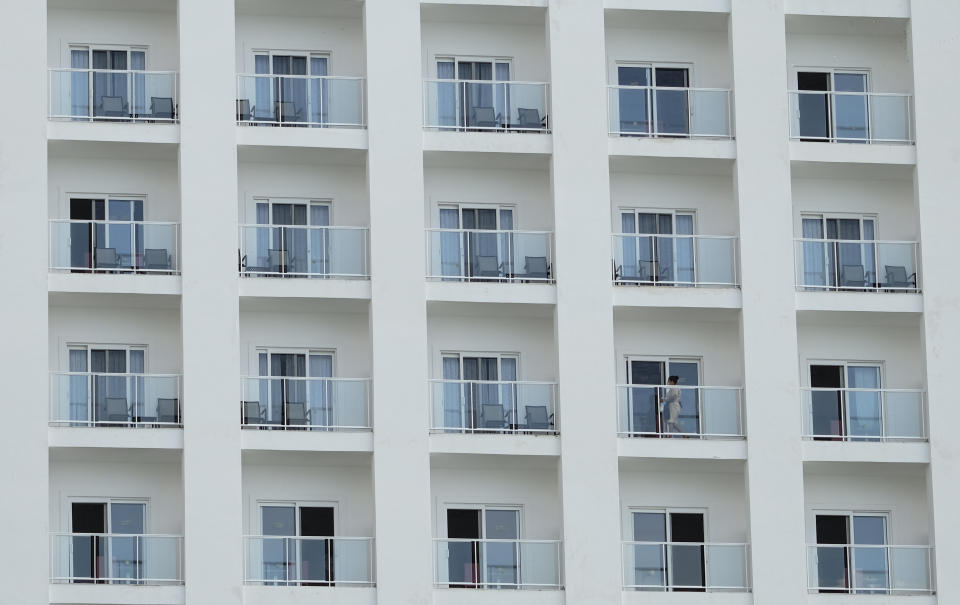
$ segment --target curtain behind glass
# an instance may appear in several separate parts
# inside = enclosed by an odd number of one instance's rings
[[[457,88],[458,84],[454,82],[436,82],[437,90],[437,111],[438,125],[443,126],[458,126],[457,113]],[[455,67],[453,61],[437,61],[437,78],[440,80],[455,80]]]
[[[849,412],[849,429],[851,436],[859,435],[877,437],[882,434],[881,419],[881,394],[877,391],[848,391],[847,396]],[[880,368],[875,366],[848,366],[847,370],[848,380],[848,387],[854,389],[880,389]]]
[[[264,119],[273,115],[272,90],[270,74],[270,64],[268,55],[257,55],[254,57],[255,67],[255,74],[263,74],[264,77],[255,78],[255,95],[254,106],[251,110],[251,119]]]
[[[70,420],[84,421],[89,419],[88,400],[90,379],[88,375],[76,375],[69,378],[69,415]],[[68,353],[69,357],[69,372],[87,372],[87,349],[70,349]]]
[[[694,250],[695,243],[693,237],[676,238],[675,250],[676,252],[676,262],[677,272],[676,281],[680,282],[691,283],[695,281],[694,259],[695,255]],[[675,218],[676,220],[676,232],[680,235],[693,235],[694,231],[694,219],[693,215],[687,214],[677,214]]]
[[[445,428],[463,428],[462,399],[462,385],[458,382],[460,378],[460,362],[459,357],[443,357],[442,362],[442,378],[446,381],[454,381],[443,383],[442,421]]]
[[[308,401],[310,413],[310,424],[319,425],[332,425],[333,421],[331,406],[335,403],[333,399],[333,383],[327,379],[332,378],[332,372],[333,356],[326,354],[309,354],[309,374],[310,378],[308,392],[309,396]]]
[[[464,276],[462,266],[461,233],[456,231],[441,231],[440,236],[440,252],[441,276]],[[440,229],[460,229],[458,208],[440,208],[439,213]]]
[[[510,65],[507,63],[495,63],[495,80],[501,83],[496,84],[495,97],[495,111],[497,115],[502,116],[501,121],[505,124],[515,123],[519,122],[519,115],[515,116],[510,113],[510,86],[504,82],[510,82]]]
[[[328,229],[309,229],[310,265],[309,271],[313,274],[326,274],[330,272],[330,234]],[[329,226],[330,207],[324,204],[311,204],[309,208],[309,225],[313,227],[324,227]]]
[[[329,114],[329,90],[328,81],[323,77],[328,75],[328,59],[325,57],[310,57],[310,75],[316,77],[310,79],[310,110],[309,121],[316,123],[327,123]]]
[[[89,91],[90,73],[84,72],[71,72],[71,116],[90,116],[89,97]],[[89,54],[88,49],[71,49],[71,68],[78,69],[89,69]]]
[[[134,115],[143,115],[149,113],[150,107],[150,99],[146,99],[146,75],[141,73],[132,74],[133,80],[133,84],[132,88],[133,94],[131,105]],[[145,53],[142,51],[130,51],[130,69],[136,71],[145,71]]]
[[[802,243],[803,253],[803,286],[827,286],[827,278],[825,249],[826,243],[819,241],[806,241]],[[823,221],[819,218],[802,218],[802,238],[807,239],[823,240]]]
[[[636,237],[625,237],[621,239],[622,257],[622,264],[620,270],[620,276],[624,278],[636,278],[638,274],[637,270],[638,252],[638,242]],[[621,212],[621,233],[626,234],[636,234],[636,217],[635,212]]]

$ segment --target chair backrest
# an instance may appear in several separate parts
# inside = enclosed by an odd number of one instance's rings
[[[499,428],[505,426],[505,414],[503,406],[498,404],[483,404],[481,410],[482,420],[484,428]]]
[[[150,269],[164,269],[169,268],[169,256],[166,249],[144,249],[144,267]]]
[[[841,274],[842,285],[852,285],[850,284],[862,285],[866,283],[865,272],[863,265],[842,265]]]
[[[103,96],[101,99],[102,112],[107,113],[122,113],[124,110],[123,105],[123,97],[119,96]]]
[[[237,99],[237,119],[240,121],[245,121],[250,120],[251,116],[250,99]]]
[[[639,281],[652,281],[652,278],[654,270],[654,261],[638,261],[637,266],[637,277]]]
[[[173,100],[169,97],[151,97],[151,112],[154,117],[171,118],[173,117]]]
[[[473,118],[471,126],[481,126],[492,127],[497,125],[496,113],[493,107],[473,107]]]
[[[547,406],[526,406],[526,424],[527,428],[534,429],[545,430],[549,428],[549,417],[547,409]]]
[[[119,263],[119,257],[115,248],[96,248],[95,253],[96,267],[117,267]]]
[[[106,408],[107,420],[113,421],[129,419],[129,411],[126,399],[124,398],[116,398],[108,397],[106,400]]]
[[[277,103],[278,109],[278,114],[277,119],[282,120],[287,120],[295,118],[297,113],[295,103],[291,101],[282,101]]]
[[[499,264],[496,256],[476,256],[475,274],[482,276],[495,276],[499,275]]]
[[[243,401],[243,411],[244,423],[258,423],[261,419],[261,409],[259,401]]]
[[[288,259],[287,250],[268,249],[269,264],[273,267],[281,267],[287,265]]]
[[[906,268],[905,266],[895,266],[885,265],[886,279],[888,283],[892,283],[903,284],[908,282]]]
[[[547,276],[547,262],[546,257],[536,256],[538,257],[525,256],[525,271],[528,276],[546,278]]]
[[[177,398],[158,398],[157,411],[157,420],[160,422],[166,422],[173,423],[178,422]]]
[[[294,424],[304,424],[306,421],[306,405],[302,402],[287,402],[287,422]]]
[[[542,120],[538,109],[534,108],[518,108],[519,126],[525,128],[535,128],[537,129],[542,128]]]

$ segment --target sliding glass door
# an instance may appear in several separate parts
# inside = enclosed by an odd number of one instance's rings
[[[671,387],[667,383],[670,376],[679,377],[678,385],[684,387],[695,387],[699,385],[699,362],[695,360],[679,359],[627,359],[627,380],[631,386],[628,401],[630,408],[627,415],[630,433],[646,436],[654,436],[670,432],[676,432],[676,425],[668,428],[667,424],[671,417],[671,409],[664,402]],[[677,424],[680,428],[680,432],[698,434],[700,429],[699,397],[696,388],[679,389],[680,412],[677,416]]]
[[[857,440],[877,439],[883,432],[881,380],[880,364],[835,362],[810,364],[810,377],[812,413],[812,429],[816,439],[832,439],[847,438]]]
[[[836,288],[863,288],[875,285],[880,281],[877,273],[875,245],[876,219],[872,217],[834,217],[822,215],[803,215],[802,220],[803,253],[803,277],[805,286]]]
[[[68,349],[70,380],[70,419],[79,422],[91,422],[121,425],[132,421],[136,422],[144,413],[145,402],[144,381],[133,375],[143,374],[145,370],[145,348],[100,348],[84,346],[73,346]]]
[[[467,278],[494,278],[513,275],[516,269],[513,265],[514,239],[509,231],[514,230],[514,210],[509,207],[446,206],[440,206],[439,215],[441,234],[440,259],[443,276]]]
[[[438,117],[440,126],[487,128],[495,128],[505,126],[509,123],[509,89],[506,83],[510,81],[510,64],[508,60],[480,59],[439,58],[436,63],[438,80],[451,80],[450,85],[442,81],[438,88]]]
[[[257,224],[274,226],[270,229],[257,229],[257,246],[258,268],[248,265],[247,269],[263,269],[270,273],[321,274],[329,273],[330,247],[328,230],[323,228],[330,226],[330,203],[318,201],[296,201],[279,199],[273,200],[257,201],[255,207]]]
[[[259,350],[258,355],[260,394],[260,402],[266,402],[263,421],[267,424],[290,425],[323,425],[332,418],[332,388],[328,379],[332,378],[333,354],[318,352],[293,352],[269,350]]]
[[[797,72],[797,87],[800,92],[798,102],[799,135],[802,140],[812,141],[841,140],[845,142],[866,142],[869,138],[870,125],[869,120],[868,74],[864,72],[827,70]]]
[[[131,584],[141,583],[143,576],[145,559],[143,536],[146,524],[146,504],[141,502],[110,501],[106,502],[72,502],[71,507],[71,533],[75,534],[73,538],[72,561],[73,568],[72,575],[76,582],[99,582],[105,579],[112,583]]]
[[[643,587],[680,592],[703,592],[706,586],[705,533],[704,513],[699,512],[657,511],[636,511],[632,513],[634,549],[634,584]]]
[[[683,136],[689,134],[690,109],[689,104],[689,69],[685,67],[646,65],[627,65],[618,65],[617,73],[618,85],[626,88],[619,88],[619,102],[620,132],[630,136],[647,135],[670,136]]]
[[[335,510],[329,506],[313,506],[292,504],[261,505],[262,552],[263,578],[267,584],[322,586],[328,585],[335,580],[333,542]]]
[[[503,355],[477,356],[465,354],[443,354],[442,364],[444,387],[444,427],[474,430],[493,430],[510,428],[518,423],[516,406],[517,400],[516,385],[518,360],[516,356]]]
[[[689,212],[621,210],[621,233],[633,236],[622,238],[623,262],[619,276],[626,281],[635,281],[643,283],[660,283],[666,285],[676,285],[695,282],[694,245],[694,214]]]
[[[501,588],[515,588],[519,583],[519,562],[518,542],[520,535],[520,509],[482,506],[474,508],[447,508],[448,576],[451,587],[495,586]]]
[[[93,117],[112,118],[133,117],[149,113],[145,101],[146,82],[142,74],[130,73],[145,70],[145,50],[125,48],[71,47],[71,68],[90,71],[75,71],[71,77],[71,113],[79,117],[89,117],[92,111]]]

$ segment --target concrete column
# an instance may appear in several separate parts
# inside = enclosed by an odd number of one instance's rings
[[[929,476],[932,513],[931,537],[936,536],[936,586],[939,603],[960,602],[960,576],[956,572],[956,563],[960,558],[960,524],[955,516],[960,500],[960,444],[955,433],[960,421],[956,392],[956,368],[960,355],[960,289],[957,282],[956,225],[960,223],[960,117],[955,108],[960,95],[960,82],[949,76],[950,67],[960,61],[960,3],[913,0],[912,5],[912,30],[923,34],[911,36],[915,99],[917,162],[915,182],[921,241],[921,275],[924,303],[924,336],[928,393],[931,459]]]
[[[735,179],[739,208],[743,311],[741,324],[744,359],[746,433],[748,438],[747,481],[754,603],[806,603],[806,574],[803,477],[801,438],[797,329],[796,324],[788,118],[784,0],[732,0],[730,41],[734,74],[736,141],[737,152]]]
[[[555,215],[556,271],[559,280],[555,327],[558,355],[560,428],[562,449],[561,470],[567,602],[582,605],[619,603],[621,593],[619,479],[616,433],[616,403],[611,275],[609,271],[611,250],[610,235],[611,228],[608,141],[606,119],[606,81],[603,3],[596,0],[551,0],[548,7],[552,100],[550,119],[553,131],[552,188]]]
[[[46,136],[48,71],[46,50],[47,1],[41,0],[5,8],[8,13],[0,22],[0,53],[5,57],[3,75],[10,85],[0,97],[0,111],[5,118],[0,144],[0,220],[4,226],[0,238],[0,258],[8,259],[3,266],[4,286],[0,295],[0,331],[6,344],[0,351],[0,368],[4,386],[6,435],[0,442],[0,459],[5,461],[0,470],[0,481],[6,488],[5,497],[0,498],[0,518],[8,520],[3,534],[7,547],[0,550],[0,579],[7,595],[15,594],[17,604],[36,605],[48,603],[49,535],[47,422],[49,417],[48,305],[47,284],[48,260],[45,244],[48,240],[47,167],[47,141]]]
[[[425,298],[425,230],[422,211],[424,201],[420,8],[419,0],[367,0],[365,4],[366,71],[369,126],[368,179],[370,207],[370,250],[372,277],[371,326],[372,345],[374,445],[373,470],[375,502],[377,581],[378,601],[382,603],[419,605],[432,602],[432,566],[430,500],[430,469],[427,416],[427,328]]]
[[[183,464],[185,521],[186,605],[239,605],[242,601],[242,547],[241,445],[238,407],[240,401],[238,271],[238,201],[235,107],[236,74],[234,0],[180,1],[178,20],[181,64],[179,113],[181,117],[179,167],[181,193],[183,281],[182,322],[184,413],[184,441]]]

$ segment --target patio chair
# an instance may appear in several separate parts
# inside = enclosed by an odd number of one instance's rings
[[[144,249],[142,268],[150,270],[170,270],[171,266],[170,257],[166,249]]]
[[[95,248],[95,268],[102,269],[115,269],[119,268],[119,256],[115,248]]]
[[[905,266],[895,266],[885,265],[885,274],[886,280],[883,285],[888,288],[907,289],[911,289],[915,290],[918,287],[916,282],[917,274],[913,273],[908,276],[907,271]]]
[[[481,407],[481,421],[480,426],[484,429],[507,429],[507,420],[503,405],[497,404],[483,404]]]
[[[173,119],[175,116],[175,112],[173,100],[171,97],[151,97],[151,117],[158,119]]]
[[[532,280],[545,280],[549,278],[550,272],[546,257],[540,256],[533,257],[531,256],[525,256],[524,270],[523,279]]]
[[[524,130],[543,130],[545,127],[545,118],[541,118],[539,110],[535,108],[518,108],[518,123],[516,124],[516,128]]]
[[[178,399],[174,398],[158,398],[157,415],[157,422],[165,424],[179,424],[180,421]]]
[[[841,267],[840,282],[840,286],[844,288],[865,288],[867,284],[865,269],[863,265],[844,265]]]
[[[122,96],[101,96],[96,116],[109,117],[129,117],[128,105],[124,100]]]
[[[470,120],[468,126],[476,128],[496,128],[500,127],[500,120],[493,107],[473,107],[470,113]]]

